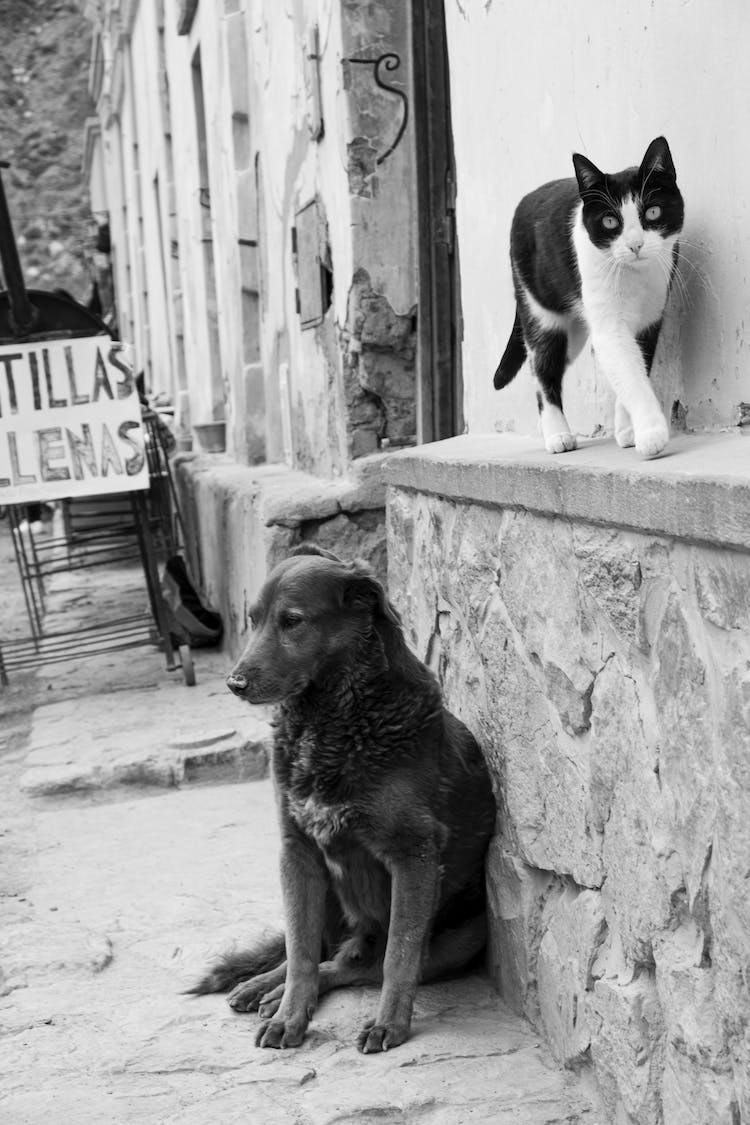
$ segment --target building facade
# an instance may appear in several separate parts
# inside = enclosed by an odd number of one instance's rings
[[[750,369],[745,321],[750,214],[744,192],[750,22],[739,3],[650,4],[540,3],[409,0],[88,0],[93,36],[91,86],[97,109],[86,146],[94,212],[108,216],[120,335],[132,341],[150,389],[171,395],[182,449],[178,470],[196,576],[225,619],[230,652],[244,643],[248,606],[271,565],[302,540],[368,559],[385,578],[415,647],[441,677],[449,703],[478,736],[496,779],[502,816],[490,857],[491,973],[503,996],[547,1036],[561,1063],[593,1072],[611,1120],[619,1125],[734,1125],[750,1118],[750,960],[747,873],[750,868],[750,603]],[[537,430],[533,387],[525,371],[500,394],[490,384],[514,317],[507,246],[512,211],[523,192],[570,171],[573,149],[610,171],[639,162],[650,140],[663,133],[670,142],[687,211],[683,254],[656,360],[653,380],[674,432],[666,457],[647,463],[612,443],[611,394],[586,353],[566,377],[566,413],[584,439],[580,451],[556,458],[545,454]],[[226,452],[201,455],[192,426],[225,421]]]

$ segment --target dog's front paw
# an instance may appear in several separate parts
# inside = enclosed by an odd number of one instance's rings
[[[409,1025],[390,1023],[386,1024],[368,1023],[359,1034],[357,1040],[357,1046],[359,1051],[366,1054],[386,1051],[401,1044],[407,1039],[409,1032]]]
[[[636,430],[635,437],[635,447],[637,451],[643,458],[648,459],[658,456],[665,448],[669,439],[669,428],[664,420],[653,426],[642,430]]]
[[[303,1041],[309,1020],[306,1016],[283,1019],[273,1019],[262,1024],[256,1036],[255,1042],[257,1047],[281,1049],[299,1047]]]

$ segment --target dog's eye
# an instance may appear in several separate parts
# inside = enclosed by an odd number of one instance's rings
[[[292,629],[302,624],[304,619],[301,613],[294,611],[285,611],[280,615],[279,622],[280,627],[284,629]]]

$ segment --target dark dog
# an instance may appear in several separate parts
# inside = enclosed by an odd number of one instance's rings
[[[358,1036],[358,1048],[368,1054],[399,1045],[408,1037],[417,984],[457,972],[475,959],[485,945],[484,855],[495,823],[495,800],[482,754],[468,729],[442,706],[441,690],[431,672],[407,649],[398,617],[380,584],[362,564],[347,565],[328,552],[302,547],[273,570],[252,611],[254,635],[227,682],[233,692],[251,703],[280,703],[272,756],[282,838],[281,873],[287,932],[244,954],[228,954],[192,991],[219,991],[234,986],[228,1002],[238,1011],[259,1010],[264,1021],[255,1041],[262,1047],[299,1046],[320,995],[338,986],[383,983],[377,1015]]]

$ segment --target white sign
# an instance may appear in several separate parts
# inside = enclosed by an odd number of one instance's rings
[[[17,503],[147,489],[149,480],[139,400],[127,346],[103,336],[0,345],[0,504]]]

